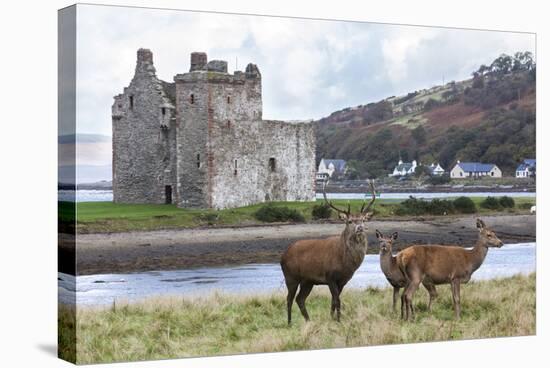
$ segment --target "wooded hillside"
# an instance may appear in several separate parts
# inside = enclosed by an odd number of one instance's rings
[[[348,159],[350,178],[357,178],[386,176],[394,167],[400,156],[405,161],[415,160],[427,164],[438,162],[448,171],[456,161],[478,161],[496,163],[503,171],[504,175],[512,175],[518,163],[525,158],[535,158],[536,88],[536,65],[530,52],[519,52],[511,56],[502,54],[488,66],[484,65],[472,73],[471,79],[412,92],[404,96],[393,96],[378,102],[343,109],[315,122],[317,138],[317,160],[324,158]]]

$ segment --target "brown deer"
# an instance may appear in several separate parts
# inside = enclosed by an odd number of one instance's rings
[[[414,319],[414,311],[412,307],[412,299],[420,283],[426,280],[434,285],[445,284],[451,284],[453,303],[456,318],[460,318],[460,284],[468,282],[473,274],[482,264],[487,254],[489,247],[501,247],[503,243],[492,230],[488,228],[481,219],[477,219],[476,225],[479,231],[479,237],[473,249],[467,249],[457,246],[429,245],[415,245],[401,251],[397,256],[397,264],[407,279],[407,284],[401,298],[401,310],[402,318],[409,320],[409,313]]]
[[[292,306],[299,285],[299,292],[295,300],[304,318],[307,322],[309,317],[305,304],[305,300],[309,295],[314,285],[328,285],[332,297],[331,314],[333,318],[336,310],[336,319],[340,322],[340,295],[344,287],[364,260],[368,245],[366,231],[366,223],[373,215],[369,212],[375,200],[375,190],[372,180],[370,184],[372,195],[372,199],[367,206],[365,199],[358,215],[352,215],[349,203],[346,211],[340,209],[333,205],[327,198],[324,184],[323,189],[324,200],[330,207],[338,212],[340,219],[345,220],[345,227],[341,235],[322,239],[312,239],[300,240],[290,245],[282,256],[281,265],[288,291],[287,304],[288,323],[290,326]]]
[[[397,239],[399,233],[395,232],[389,237],[385,237],[379,230],[376,230],[376,236],[379,242],[380,250],[380,267],[386,278],[393,288],[393,295],[392,308],[395,313],[400,289],[405,287],[407,283],[407,280],[397,265],[396,256],[393,256],[392,249],[393,242]],[[424,279],[422,282],[424,286],[428,291],[429,295],[428,310],[431,311],[432,301],[438,296],[435,286]]]

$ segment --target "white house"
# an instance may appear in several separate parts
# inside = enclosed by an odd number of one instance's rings
[[[396,166],[391,174],[389,174],[390,177],[403,176],[414,174],[417,164],[416,160],[411,161],[413,162],[407,163],[409,162],[404,162],[400,159],[397,166]]]
[[[331,177],[335,174],[340,175],[345,175],[347,168],[346,161],[339,159],[321,159],[316,177],[317,179],[321,180],[325,180]]]
[[[494,164],[489,163],[469,162],[462,162],[458,161],[451,171],[449,176],[453,179],[457,179],[473,177],[490,177],[501,178],[502,174],[501,170]]]
[[[516,178],[520,178],[533,177],[536,175],[536,160],[534,159],[524,159],[524,160],[516,169]]]
[[[430,169],[431,175],[436,176],[440,176],[444,174],[445,172],[445,170],[441,167],[439,163],[436,164],[432,163],[428,168]]]

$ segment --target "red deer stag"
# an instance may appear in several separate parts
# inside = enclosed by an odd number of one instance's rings
[[[290,245],[282,256],[281,265],[288,291],[287,302],[288,323],[290,326],[292,306],[298,287],[300,288],[296,301],[305,320],[309,321],[309,316],[305,306],[305,300],[309,295],[314,285],[328,285],[332,297],[331,310],[332,318],[336,310],[336,319],[340,322],[340,295],[344,287],[364,260],[368,245],[366,231],[366,223],[373,215],[369,212],[375,200],[375,189],[372,180],[370,186],[372,194],[372,200],[367,204],[365,199],[358,215],[352,215],[349,203],[346,211],[340,209],[333,205],[327,198],[325,190],[326,182],[323,186],[323,194],[325,201],[330,207],[338,212],[340,219],[345,220],[345,228],[340,236],[336,236],[323,239],[312,239],[300,240]]]
[[[401,310],[402,318],[409,320],[409,312],[414,319],[414,311],[412,307],[412,299],[420,283],[426,280],[433,285],[446,284],[451,284],[453,303],[456,318],[460,318],[460,284],[468,282],[473,274],[482,264],[487,254],[489,247],[501,247],[503,243],[492,230],[488,228],[481,219],[477,219],[476,225],[479,231],[479,237],[473,249],[467,249],[457,246],[427,245],[415,245],[401,251],[397,256],[397,264],[406,277],[408,282],[401,298]]]
[[[397,239],[399,233],[395,232],[389,237],[385,237],[379,230],[376,230],[376,236],[379,242],[380,250],[380,267],[386,278],[393,288],[393,296],[392,307],[394,312],[395,312],[400,289],[406,286],[407,281],[397,264],[396,256],[393,256],[392,249],[393,242]],[[428,310],[431,310],[432,302],[437,296],[437,292],[435,286],[424,279],[423,282],[424,287],[429,291],[429,297]]]

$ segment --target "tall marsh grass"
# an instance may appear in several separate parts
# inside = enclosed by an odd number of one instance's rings
[[[531,335],[535,333],[535,277],[534,273],[530,275],[470,283],[462,287],[462,319],[454,320],[449,286],[443,285],[438,288],[440,296],[434,304],[433,312],[427,312],[427,294],[423,289],[418,291],[415,298],[417,317],[413,322],[403,322],[391,307],[391,292],[390,288],[346,289],[342,295],[342,322],[338,323],[330,318],[330,296],[325,287],[317,287],[307,301],[311,322],[305,323],[296,305],[293,309],[293,323],[289,327],[286,322],[285,292],[280,292],[262,296],[232,296],[217,294],[206,297],[184,298],[157,298],[133,304],[121,304],[100,308],[79,307],[76,313],[76,359],[78,363],[112,362],[227,354],[345,347],[508,336]],[[63,336],[72,336],[75,311],[68,308],[61,308],[59,312],[60,331]],[[61,356],[74,357],[75,352],[65,338],[59,348]]]

